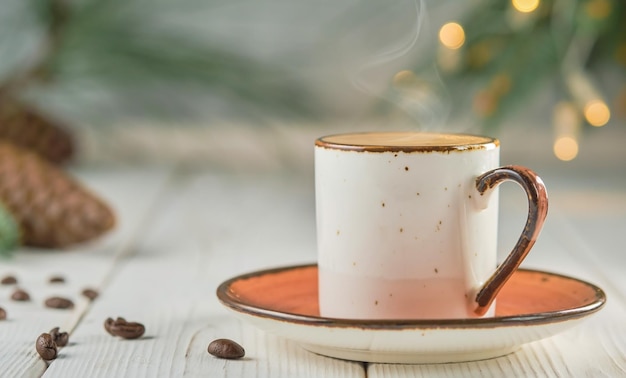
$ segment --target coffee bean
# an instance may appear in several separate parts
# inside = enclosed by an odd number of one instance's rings
[[[208,353],[212,355],[220,358],[229,359],[237,359],[241,358],[245,356],[245,351],[243,347],[237,343],[229,339],[217,339],[210,343],[208,347]]]
[[[113,325],[114,321],[111,317],[110,317],[106,319],[104,323],[104,327],[107,332],[108,333],[113,336],[115,336],[111,331],[110,327]]]
[[[15,301],[30,301],[30,295],[25,291],[21,289],[16,289],[11,296],[11,299]]]
[[[143,324],[135,322],[127,322],[123,317],[119,317],[115,320],[108,318],[106,319],[104,325],[106,331],[110,334],[114,336],[119,336],[125,339],[135,339],[141,337],[145,332],[145,328]]]
[[[69,340],[69,334],[66,332],[59,332],[59,327],[54,327],[49,333],[52,337],[53,341],[55,342],[58,347],[62,347],[66,346]]]
[[[13,276],[9,275],[4,277],[0,280],[0,284],[5,285],[12,285],[17,283],[17,279]]]
[[[45,300],[45,306],[51,308],[60,309],[64,309],[73,308],[74,306],[73,302],[70,300],[66,298],[60,297],[51,297]]]
[[[145,328],[143,324],[135,322],[130,322],[122,323],[114,322],[110,329],[111,333],[117,336],[119,336],[125,339],[135,339],[141,337],[145,332]]]
[[[57,356],[57,346],[53,339],[51,335],[47,333],[43,333],[36,339],[36,350],[41,357],[45,360],[54,360]]]
[[[115,320],[110,317],[106,319],[104,323],[104,327],[107,332],[113,336],[117,336],[112,332],[111,328],[114,324],[115,323],[120,324],[124,324],[128,322],[124,319],[125,318],[119,317]]]
[[[90,300],[93,300],[97,298],[99,294],[98,291],[97,291],[93,289],[87,288],[83,290],[81,294]]]
[[[6,311],[4,309],[0,307],[0,320],[5,320],[7,317]]]
[[[63,283],[65,282],[65,278],[61,276],[53,276],[49,278],[49,283]]]

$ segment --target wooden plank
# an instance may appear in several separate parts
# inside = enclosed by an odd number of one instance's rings
[[[270,266],[309,262],[315,259],[315,239],[311,185],[279,177],[245,176],[207,174],[198,176],[179,176],[162,202],[153,226],[143,234],[140,244],[117,268],[115,275],[100,300],[96,302],[72,336],[77,347],[67,348],[66,357],[55,361],[46,372],[46,376],[102,377],[119,376],[146,377],[170,376],[253,377],[363,377],[365,372],[362,364],[325,358],[305,351],[289,341],[268,335],[239,322],[218,303],[214,292],[218,284],[233,275]],[[119,316],[142,322],[146,327],[146,336],[138,340],[121,340],[110,336],[103,330],[103,321],[109,317]],[[243,360],[227,361],[212,357],[207,352],[207,345],[215,338],[230,338],[242,344],[248,353]]]
[[[262,333],[236,320],[218,304],[213,291],[221,281],[234,275],[262,268],[315,261],[314,201],[311,182],[289,177],[206,174],[198,176],[178,176],[150,213],[150,227],[124,227],[127,237],[114,236],[80,252],[49,255],[39,251],[19,257],[24,265],[11,266],[36,293],[40,301],[51,292],[73,295],[84,285],[104,281],[101,298],[88,309],[79,309],[71,314],[84,314],[71,337],[72,342],[48,368],[34,353],[33,340],[39,333],[63,322],[72,328],[80,320],[64,312],[19,306],[24,320],[0,323],[0,336],[5,341],[9,332],[18,341],[0,346],[0,367],[7,376],[40,376],[45,369],[45,377],[158,376],[353,377],[366,375],[363,365],[319,356],[306,352],[290,341]],[[498,359],[458,364],[430,365],[395,365],[373,364],[367,366],[367,375],[408,377],[433,376],[626,376],[626,333],[623,277],[620,272],[624,261],[614,237],[625,227],[621,211],[597,221],[586,210],[578,217],[557,200],[545,231],[525,265],[575,276],[597,283],[607,291],[609,302],[604,310],[573,330],[527,346],[518,352]],[[102,324],[107,316],[119,316],[143,322],[147,329],[145,338],[132,341],[115,339],[104,332]],[[95,172],[92,181],[115,187],[121,197],[130,197],[127,187],[149,191],[154,185],[136,172],[114,177]],[[223,337],[234,339],[247,349],[247,357],[240,361],[223,361],[208,355],[205,349],[211,340]],[[523,215],[524,203],[518,203],[516,191],[514,205],[504,199],[501,243],[505,248],[515,241],[523,222],[511,209]],[[118,202],[124,203],[125,219],[141,225],[147,211],[135,211],[127,198]],[[70,281],[64,286],[50,286],[40,277],[63,273]],[[6,358],[13,358],[14,368]],[[615,206],[603,207],[615,211]]]
[[[150,169],[141,171],[116,169],[79,169],[74,171],[80,180],[108,201],[115,211],[118,218],[118,225],[114,231],[100,240],[65,251],[25,250],[17,251],[13,259],[0,261],[0,275],[13,274],[19,279],[19,285],[30,293],[32,302],[18,303],[8,299],[14,287],[0,286],[0,305],[7,310],[9,320],[0,322],[0,370],[2,376],[41,376],[48,366],[35,351],[35,340],[41,334],[58,325],[63,330],[71,331],[89,307],[89,302],[79,294],[86,287],[101,289],[118,255],[123,253],[156,197],[167,176],[167,169]],[[51,295],[65,296],[75,302],[74,310],[58,310],[44,308],[43,301]],[[66,284],[49,284],[48,279],[53,275],[60,275],[66,278]]]

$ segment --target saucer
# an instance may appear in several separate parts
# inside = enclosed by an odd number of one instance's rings
[[[570,328],[605,305],[606,296],[600,288],[578,279],[542,271],[523,269],[518,270],[502,289],[497,299],[495,317],[470,319],[438,319],[359,320],[326,318],[319,315],[318,300],[317,265],[303,265],[260,271],[235,277],[222,283],[217,290],[219,300],[242,319],[265,331],[296,341],[309,351],[326,356],[355,361],[392,363],[436,363],[470,361],[492,358],[508,354],[518,349],[524,344],[548,337]]]

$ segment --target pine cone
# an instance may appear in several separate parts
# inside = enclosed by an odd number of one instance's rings
[[[15,145],[34,151],[42,157],[56,164],[59,164],[67,161],[73,156],[74,150],[74,141],[70,134],[52,120],[45,118],[33,110],[22,104],[6,96],[0,96],[0,140],[7,141]]]
[[[12,216],[19,227],[21,241],[24,245],[48,248],[59,248],[92,239],[99,236],[113,227],[115,220],[113,213],[104,202],[88,191],[58,168],[42,159],[36,154],[4,142],[0,142],[0,201]]]

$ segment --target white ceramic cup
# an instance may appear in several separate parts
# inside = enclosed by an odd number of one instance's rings
[[[363,319],[467,318],[494,315],[494,298],[508,278],[512,275],[535,242],[547,213],[547,193],[541,179],[529,169],[518,166],[499,167],[499,140],[492,138],[472,135],[410,132],[381,132],[333,135],[319,138],[315,145],[316,210],[319,276],[319,302],[321,315],[325,317]],[[497,260],[498,198],[497,184],[507,180],[517,181],[527,192],[529,203],[529,216],[519,241],[505,261],[498,266]]]

